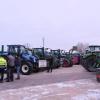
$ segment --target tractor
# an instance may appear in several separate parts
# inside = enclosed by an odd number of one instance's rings
[[[54,64],[55,68],[57,68],[61,66],[64,67],[70,67],[71,65],[70,53],[66,52],[64,51],[66,50],[62,50],[58,49],[59,50],[51,50],[52,55],[54,59]]]
[[[40,66],[41,62],[43,62],[45,67],[49,66],[48,63],[50,57],[54,58],[53,59],[53,68],[57,68],[60,67],[60,62],[61,54],[61,50],[60,49],[56,50],[51,50],[50,48],[46,48],[42,47],[44,48],[33,48],[33,54],[38,56],[39,60],[39,65],[37,66]],[[43,66],[42,64],[41,69]]]
[[[62,60],[63,58],[63,63],[62,67],[72,67],[71,54],[68,52],[67,52],[63,55]]]
[[[61,50],[59,49],[55,50],[51,50],[51,52],[53,59],[53,64],[54,68],[59,68],[60,66],[61,54]]]
[[[73,67],[71,66],[80,64],[80,54],[77,50],[77,47],[75,45],[73,48],[68,51],[70,52],[66,52],[64,55],[66,56],[62,58],[64,59],[63,67]]]
[[[69,50],[70,58],[73,66],[74,65],[79,65],[80,63],[80,54],[77,49],[77,46],[73,46],[73,48]]]
[[[51,54],[48,48],[41,47],[43,48],[34,48],[32,49],[33,55],[37,57],[38,59],[38,64],[37,64],[39,68],[40,71],[44,71],[47,67],[48,65],[49,67],[48,63],[49,64],[48,60],[51,55]]]
[[[84,55],[82,57],[82,61],[81,61],[83,66],[86,70],[90,72],[94,72],[98,70],[99,67],[100,69],[100,46],[96,45],[90,45],[86,50]]]
[[[32,55],[32,51],[25,47],[26,46],[20,45],[7,45],[7,49],[5,52],[4,48],[4,44],[2,47],[1,53],[0,51],[0,55],[2,55],[6,57],[8,54],[8,53],[12,53],[15,57],[17,54],[20,55],[21,59],[21,73],[24,75],[28,75],[32,73],[33,71],[36,72],[38,71],[38,66],[36,66],[38,62],[38,58],[36,56]]]

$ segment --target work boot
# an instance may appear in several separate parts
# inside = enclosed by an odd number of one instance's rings
[[[20,80],[20,77],[17,77],[16,80]]]
[[[13,78],[9,80],[12,82],[15,80]]]
[[[0,80],[0,83],[3,83],[3,80]]]
[[[6,80],[6,82],[11,82],[8,80]]]

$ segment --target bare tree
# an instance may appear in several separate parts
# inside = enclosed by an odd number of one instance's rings
[[[89,45],[88,43],[83,43],[79,42],[77,45],[77,49],[80,53],[84,53],[86,49]]]

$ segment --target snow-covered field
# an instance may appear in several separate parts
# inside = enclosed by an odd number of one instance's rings
[[[4,92],[4,90],[0,91],[0,100],[100,100],[100,83],[97,83],[95,79],[80,79],[82,80],[78,80],[66,82],[55,83],[53,84],[43,85],[27,87],[16,89],[5,90]]]

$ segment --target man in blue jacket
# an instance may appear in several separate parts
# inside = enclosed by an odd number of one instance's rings
[[[17,74],[17,78],[15,78],[19,80],[20,78],[20,72],[21,64],[21,60],[20,55],[17,55],[15,59],[15,63]]]

